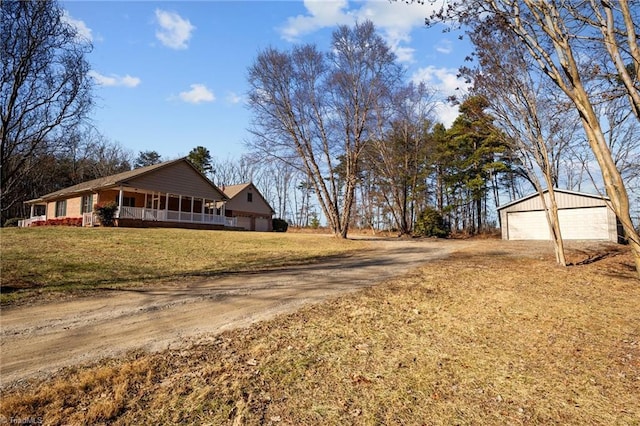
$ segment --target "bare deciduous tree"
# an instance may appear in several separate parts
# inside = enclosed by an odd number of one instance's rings
[[[251,148],[298,168],[307,176],[330,227],[336,236],[347,237],[362,151],[376,129],[377,115],[386,110],[381,106],[389,99],[394,86],[401,81],[402,70],[395,62],[395,56],[376,31],[371,22],[367,21],[353,27],[341,26],[333,34],[331,51],[325,55],[312,45],[296,46],[288,53],[271,48],[261,52],[249,70],[249,102],[253,115]]]
[[[449,2],[434,18],[459,21],[470,28],[471,33],[477,31],[483,26],[486,19],[500,18],[505,29],[514,35],[544,75],[548,78],[566,95],[579,115],[591,150],[600,168],[605,188],[613,209],[622,224],[633,253],[637,272],[640,277],[640,238],[631,221],[629,196],[622,176],[609,149],[604,127],[596,106],[607,101],[616,90],[624,94],[628,107],[636,117],[640,120],[640,51],[636,37],[640,30],[640,11],[627,0],[583,0],[572,2],[525,0],[467,0]],[[594,61],[593,57],[599,52],[605,52]]]
[[[26,199],[20,182],[38,170],[37,156],[54,153],[64,146],[65,140],[64,135],[81,123],[86,116],[92,104],[90,93],[91,83],[88,76],[89,66],[84,57],[92,49],[89,43],[80,39],[76,30],[63,19],[63,11],[55,1],[19,1],[3,0],[0,5],[0,60],[2,64],[0,87],[0,140],[2,218],[15,205]]]
[[[556,96],[548,80],[541,80],[535,68],[531,67],[527,56],[514,42],[512,33],[502,31],[499,19],[496,21],[487,20],[485,26],[469,36],[477,48],[478,68],[470,72],[474,80],[474,92],[482,94],[489,101],[495,120],[495,124],[501,129],[518,156],[528,180],[539,194],[544,208],[556,256],[556,261],[563,266],[567,266],[554,188],[558,187],[560,161],[569,150],[578,126],[577,116],[568,110],[566,98]],[[542,175],[543,185],[539,175]]]
[[[428,173],[428,165],[429,133],[434,121],[436,104],[432,92],[423,84],[415,85],[411,84],[394,94],[394,113],[391,118],[391,127],[386,123],[381,123],[381,137],[373,140],[367,152],[367,162],[375,181],[393,216],[400,234],[411,234],[417,215],[425,205],[422,195],[426,192],[425,184]]]

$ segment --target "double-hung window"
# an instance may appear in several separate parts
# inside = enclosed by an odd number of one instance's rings
[[[56,201],[56,205],[55,216],[58,217],[65,217],[66,215],[66,200],[59,200],[61,201]]]
[[[84,213],[88,213],[93,211],[93,194],[89,194],[82,197],[81,210],[81,214]]]

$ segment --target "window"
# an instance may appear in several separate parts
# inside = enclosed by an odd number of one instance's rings
[[[247,192],[247,202],[252,202],[253,196],[253,194],[249,192],[248,194]]]
[[[56,211],[55,216],[58,217],[62,217],[66,216],[66,200],[62,200],[60,201],[56,201]]]
[[[89,194],[91,195],[86,195],[82,197],[81,211],[81,215],[83,213],[88,213],[93,211],[93,194]]]
[[[123,206],[124,207],[135,207],[135,197],[123,197],[123,202],[122,200]]]

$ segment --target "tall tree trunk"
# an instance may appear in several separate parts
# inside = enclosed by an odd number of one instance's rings
[[[476,202],[476,214],[477,218],[476,219],[477,221],[476,234],[480,234],[481,233],[483,228],[482,219],[483,214],[482,213],[482,198],[478,195]]]
[[[634,227],[630,214],[630,204],[628,195],[622,178],[610,154],[603,134],[596,116],[592,109],[587,109],[587,115],[583,117],[583,124],[589,140],[590,145],[598,162],[600,165],[607,194],[611,201],[611,206],[622,225],[625,232],[625,237],[631,248],[638,278],[640,278],[640,237]]]
[[[555,4],[549,5],[532,0],[523,0],[530,10],[538,13],[537,22],[544,33],[549,37],[559,61],[560,67],[552,60],[549,54],[540,43],[535,40],[517,17],[513,23],[513,29],[520,37],[528,48],[533,57],[541,64],[541,68],[571,100],[578,110],[589,144],[600,167],[605,187],[615,213],[622,224],[628,241],[632,251],[638,277],[640,279],[640,237],[634,227],[630,215],[630,208],[629,198],[622,177],[614,162],[592,102],[582,80],[582,76],[570,42],[574,38],[566,33],[566,29]],[[566,76],[566,81],[562,76]]]
[[[552,241],[554,245],[554,249],[557,263],[563,266],[566,266],[566,260],[563,241],[560,226],[557,203],[553,186],[550,183],[550,179],[545,174],[546,181],[547,181],[550,206],[547,205],[544,195],[539,189],[539,191],[551,233]]]

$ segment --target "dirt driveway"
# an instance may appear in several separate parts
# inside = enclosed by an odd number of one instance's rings
[[[230,274],[222,277],[199,279],[129,290],[105,291],[92,296],[33,306],[20,306],[3,309],[1,313],[0,376],[3,386],[25,378],[48,374],[62,367],[96,361],[102,358],[117,356],[133,348],[153,351],[180,346],[207,333],[214,333],[269,318],[277,314],[291,311],[302,304],[317,302],[331,296],[369,286],[391,277],[401,275],[427,261],[445,256],[470,244],[462,241],[418,240],[373,240],[371,250],[319,263],[257,273]]]

